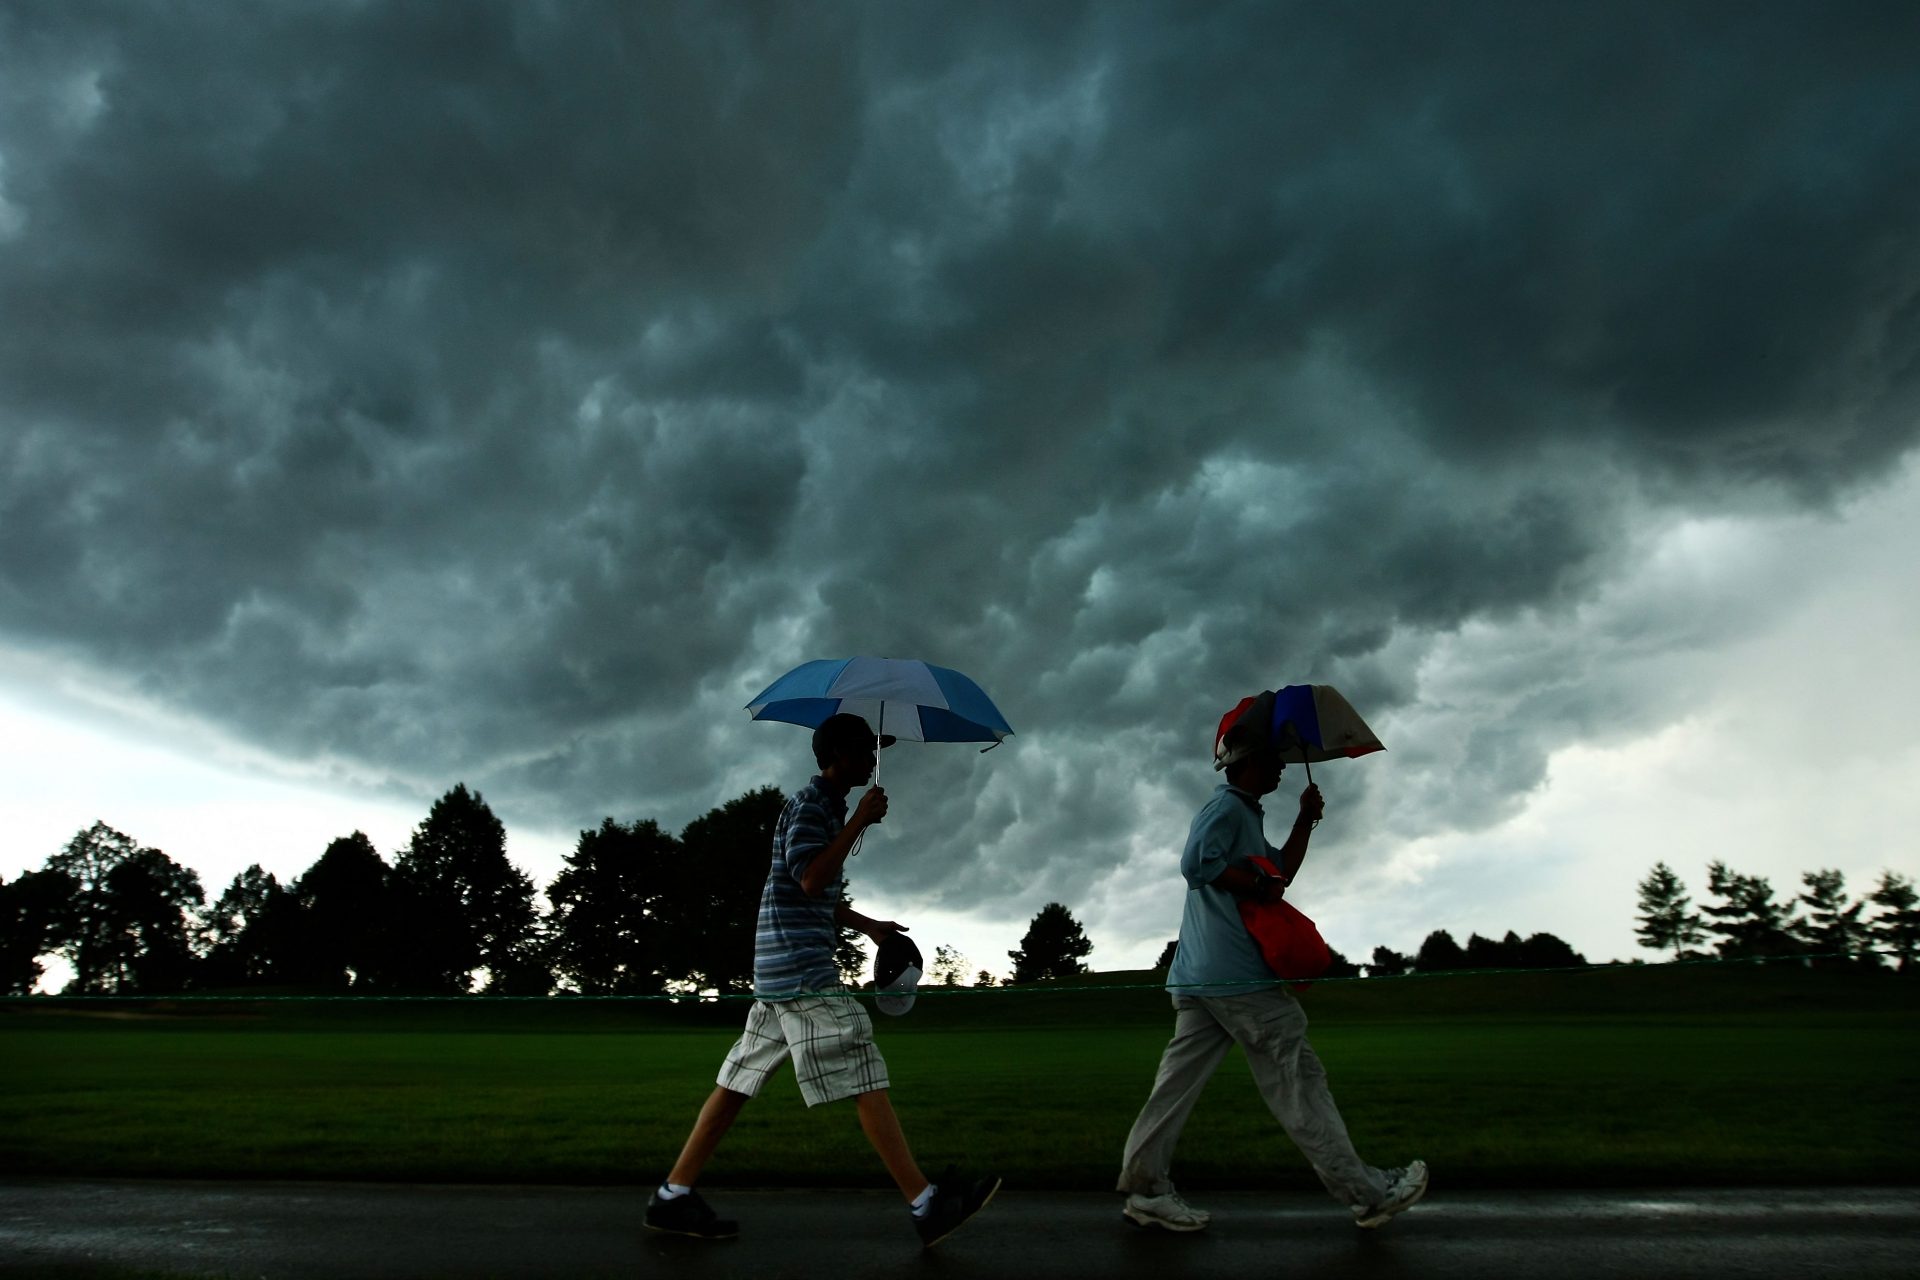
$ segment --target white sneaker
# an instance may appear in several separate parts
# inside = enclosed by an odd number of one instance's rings
[[[1177,1232],[1191,1232],[1205,1229],[1210,1224],[1210,1214],[1190,1205],[1174,1192],[1156,1196],[1147,1196],[1135,1193],[1129,1195],[1123,1209],[1123,1215],[1137,1225]]]
[[[1351,1209],[1357,1226],[1364,1228],[1375,1228],[1384,1224],[1394,1215],[1412,1206],[1422,1198],[1428,1187],[1428,1171],[1424,1161],[1416,1159],[1404,1168],[1387,1170],[1387,1192],[1380,1202],[1372,1206],[1353,1205]]]

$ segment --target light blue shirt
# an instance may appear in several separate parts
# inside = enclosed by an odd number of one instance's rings
[[[1239,915],[1237,898],[1211,883],[1230,867],[1255,856],[1278,858],[1265,838],[1257,797],[1222,783],[1195,817],[1179,864],[1187,886],[1177,949],[1165,985],[1177,995],[1230,995],[1274,987],[1275,977]]]

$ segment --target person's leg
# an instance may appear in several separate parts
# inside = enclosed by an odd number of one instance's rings
[[[756,1001],[751,1007],[743,1033],[730,1050],[717,1076],[716,1087],[706,1100],[667,1180],[669,1184],[691,1187],[745,1105],[786,1060],[788,1049],[777,1013],[765,1003]]]
[[[883,1088],[856,1095],[856,1104],[863,1132],[896,1183],[903,1196],[910,1204],[925,1190],[929,1182],[912,1155],[890,1100],[889,1090]]]
[[[845,991],[789,1002],[780,1011],[783,1030],[790,1045],[803,1100],[810,1107],[854,1097],[862,1129],[910,1207],[913,1225],[925,1248],[935,1246],[986,1206],[1001,1184],[998,1176],[968,1177],[951,1167],[937,1187],[929,1182],[913,1157],[891,1104],[887,1068],[872,1038],[871,1018]]]
[[[1206,1083],[1232,1043],[1232,1038],[1202,1003],[1189,997],[1176,997],[1176,1032],[1164,1051],[1150,1095],[1127,1137],[1117,1191],[1150,1196],[1165,1195],[1174,1189],[1169,1176],[1173,1153],[1182,1130]]]
[[[872,1038],[872,1021],[851,996],[835,994],[788,1002],[781,1007],[782,1029],[790,1045],[803,1100],[811,1107],[851,1097],[855,1100],[862,1130],[905,1197],[911,1204],[929,1184],[913,1157],[891,1104],[887,1068]]]
[[[739,1223],[720,1217],[693,1187],[715,1150],[751,1096],[757,1092],[785,1058],[786,1048],[777,1019],[758,1001],[749,1013],[745,1030],[725,1059],[713,1090],[701,1108],[695,1124],[665,1182],[649,1198],[643,1222],[649,1230],[712,1240],[731,1239],[739,1233]]]
[[[694,1185],[719,1143],[749,1100],[749,1096],[724,1087],[716,1087],[705,1102],[677,1160],[667,1178],[668,1183],[689,1187]]]
[[[1246,996],[1208,998],[1207,1004],[1245,1050],[1254,1079],[1274,1116],[1308,1159],[1330,1194],[1349,1207],[1376,1204],[1388,1192],[1386,1174],[1360,1159],[1328,1088],[1326,1072],[1306,1038],[1307,1017],[1293,994],[1279,989]]]
[[[913,1224],[925,1247],[934,1247],[987,1206],[1002,1183],[998,1175],[975,1176],[962,1174],[957,1166],[949,1165],[936,1185],[925,1176],[912,1155],[891,1104],[889,1090],[882,1088],[856,1094],[856,1106],[864,1133],[893,1178],[911,1212]]]

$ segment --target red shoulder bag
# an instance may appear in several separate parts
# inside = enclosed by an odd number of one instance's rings
[[[1310,918],[1282,898],[1264,903],[1242,898],[1238,904],[1239,912],[1267,964],[1278,977],[1290,979],[1311,979],[1324,973],[1331,963],[1330,949]],[[1280,871],[1268,857],[1254,857],[1247,861],[1276,878]]]

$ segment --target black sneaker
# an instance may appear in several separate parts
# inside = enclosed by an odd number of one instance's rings
[[[657,1188],[647,1203],[644,1225],[651,1230],[706,1239],[730,1239],[738,1236],[739,1224],[735,1221],[719,1218],[697,1191],[690,1190],[687,1194],[668,1200],[661,1200]]]
[[[946,1238],[989,1203],[1001,1185],[1001,1177],[994,1175],[973,1179],[961,1177],[954,1168],[950,1167],[937,1183],[932,1203],[925,1215],[914,1217],[914,1225],[922,1240],[924,1248],[930,1248]]]

